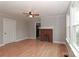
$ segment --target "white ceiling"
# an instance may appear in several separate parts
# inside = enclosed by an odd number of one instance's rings
[[[0,13],[4,13],[5,14],[19,16],[24,17],[23,12],[27,12],[31,10],[31,9],[35,11],[33,12],[40,13],[41,16],[47,16],[60,15],[64,15],[65,14],[69,4],[69,1],[3,1],[5,2],[0,2]]]

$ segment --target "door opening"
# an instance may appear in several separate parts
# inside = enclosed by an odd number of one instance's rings
[[[36,23],[36,39],[39,39],[39,27],[41,27],[41,24],[40,23]]]

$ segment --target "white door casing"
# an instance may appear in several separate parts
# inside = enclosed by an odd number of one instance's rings
[[[13,42],[16,40],[16,20],[8,19],[3,19],[3,43],[5,44]]]

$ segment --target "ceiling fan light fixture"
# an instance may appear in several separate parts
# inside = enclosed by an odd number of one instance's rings
[[[30,15],[28,16],[31,18],[34,16]]]

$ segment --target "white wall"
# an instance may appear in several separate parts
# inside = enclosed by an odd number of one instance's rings
[[[54,39],[52,40],[59,42],[65,42],[65,16],[64,15],[60,15],[58,16],[46,16],[38,18],[33,18],[31,19],[29,18],[25,20],[16,18],[11,17],[13,16],[9,17],[7,17],[11,19],[12,18],[16,20],[16,39],[18,40],[31,38],[32,39],[36,39],[36,22],[40,22],[38,21],[41,20],[41,26],[44,27],[52,27],[53,29],[54,34],[53,32],[54,36],[53,35]],[[26,22],[26,20],[27,20],[27,21]]]
[[[65,41],[66,36],[65,38],[66,34],[66,26],[65,19],[65,15],[57,15],[55,16],[46,16],[38,18],[32,18],[27,20],[29,20],[27,24],[28,24],[27,28],[28,28],[27,32],[28,30],[28,38],[35,39],[36,37],[36,22],[42,22],[41,23],[41,27],[52,27],[53,29],[54,34],[53,32],[54,36],[53,34],[53,41],[56,42],[64,43]],[[41,21],[39,21],[39,20],[40,20]]]
[[[36,38],[35,34],[36,35],[35,29],[36,31],[35,26],[35,22],[33,21],[29,21],[28,24],[27,28],[28,26],[28,39],[35,39]]]
[[[22,39],[20,40],[25,39],[27,39],[28,35],[27,37],[27,22],[24,20],[19,19],[19,21],[17,18],[16,23],[16,39],[18,40]]]
[[[3,26],[2,28],[3,24],[1,16],[0,19],[0,44],[4,43],[3,42],[3,40],[1,39],[3,39],[2,35],[3,31]]]
[[[65,15],[57,15],[55,16],[50,16],[44,17],[46,16],[42,17],[41,18],[41,26],[44,27],[52,27],[53,29],[53,41],[56,42],[63,42],[61,43],[65,42],[65,38],[66,34],[65,31],[66,27],[65,22]]]
[[[39,23],[40,22],[40,18],[29,18],[27,21],[27,29],[28,35],[28,39],[36,39],[36,23]]]
[[[3,44],[2,33],[3,33],[2,29],[3,31],[2,26],[3,28],[2,24],[3,26],[2,22],[3,24],[2,19],[6,19],[7,18],[16,20],[16,41],[23,40],[23,39],[27,39],[28,35],[27,34],[27,21],[23,19],[15,18],[12,16],[8,15],[4,15],[0,14],[0,34],[1,32],[0,37],[0,44]]]

